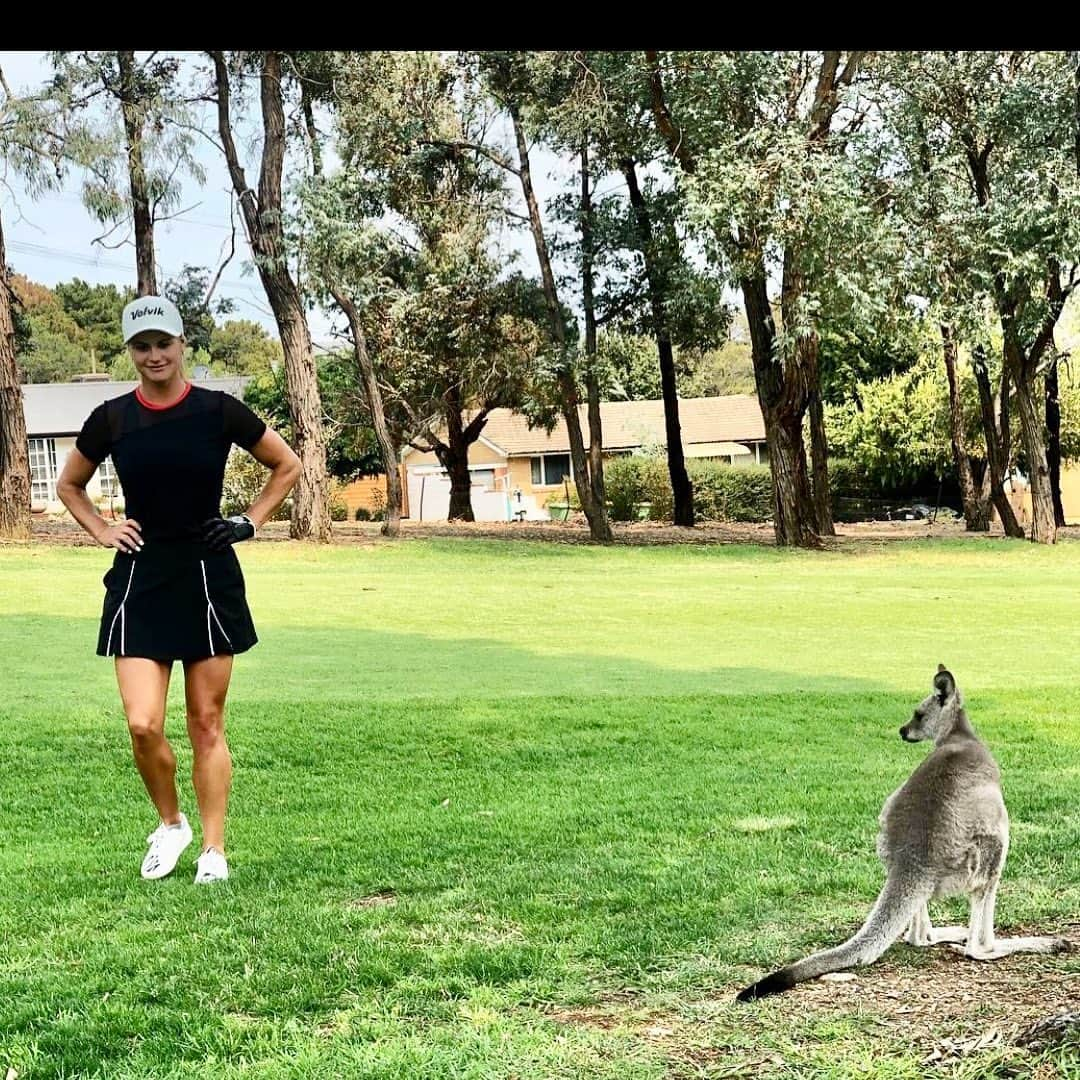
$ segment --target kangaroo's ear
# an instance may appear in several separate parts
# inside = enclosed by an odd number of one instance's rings
[[[937,694],[940,705],[944,705],[948,698],[956,692],[956,686],[955,681],[951,673],[945,669],[943,665],[939,665],[938,672],[935,676],[933,682],[933,687]]]

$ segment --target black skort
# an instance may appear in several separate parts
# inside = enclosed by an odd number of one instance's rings
[[[135,555],[117,551],[111,568],[102,579],[106,589],[97,647],[97,655],[142,657],[161,661],[196,660],[223,654],[243,653],[258,641],[246,599],[244,578],[234,549],[211,553],[200,541],[147,541],[143,549]]]

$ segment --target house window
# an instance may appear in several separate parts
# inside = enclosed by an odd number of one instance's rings
[[[106,457],[100,465],[98,470],[100,487],[102,496],[106,498],[120,497],[121,490],[115,467],[110,457]]]
[[[51,438],[29,438],[28,448],[31,477],[31,501],[50,503],[55,501],[56,459],[55,440]]]
[[[554,486],[562,483],[564,479],[572,475],[569,454],[553,454],[533,457],[531,461],[532,482],[534,486]]]

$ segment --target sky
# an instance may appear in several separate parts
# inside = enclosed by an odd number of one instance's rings
[[[17,176],[9,173],[0,181],[0,203],[8,261],[17,272],[49,287],[78,276],[91,284],[136,285],[134,243],[112,248],[93,242],[106,231],[81,204],[79,175],[73,173],[63,188],[31,199]],[[159,284],[178,274],[185,264],[216,269],[227,252],[230,238],[230,183],[221,151],[200,136],[195,154],[207,173],[202,188],[189,178],[184,181],[180,206],[183,210],[170,220],[159,222],[154,231]],[[237,252],[224,271],[215,296],[233,299],[236,309],[225,318],[251,319],[277,336],[276,325],[257,275],[250,265],[251,253],[237,224]],[[0,67],[14,93],[39,87],[52,74],[46,52],[0,51]],[[536,152],[534,166],[537,191],[543,200],[556,191],[552,174],[569,170],[573,165],[544,152]],[[508,239],[508,246],[520,252],[520,268],[529,275],[539,276],[530,233],[518,229]],[[313,341],[323,346],[331,344],[332,318],[318,309],[308,315]],[[236,139],[250,181],[257,177],[259,147],[255,139]],[[122,228],[107,241],[112,245],[131,232]]]

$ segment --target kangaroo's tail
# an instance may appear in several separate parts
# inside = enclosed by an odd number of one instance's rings
[[[862,927],[848,940],[839,946],[816,953],[771,974],[741,991],[736,998],[740,1002],[747,1002],[789,990],[798,983],[815,978],[823,974],[874,962],[904,931],[922,904],[930,898],[933,888],[931,884],[915,884],[890,875]]]

